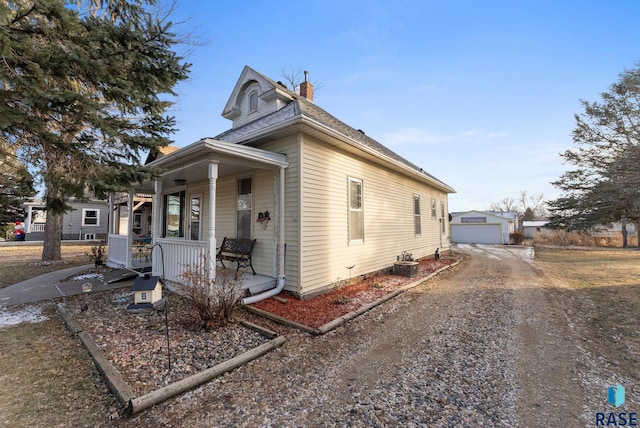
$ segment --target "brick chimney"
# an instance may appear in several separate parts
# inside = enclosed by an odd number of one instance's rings
[[[304,70],[304,82],[299,85],[299,92],[301,96],[305,97],[308,101],[313,101],[313,86],[308,80],[308,71]]]

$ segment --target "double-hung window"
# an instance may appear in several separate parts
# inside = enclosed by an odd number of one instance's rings
[[[349,243],[362,243],[364,240],[364,223],[363,200],[363,183],[361,179],[349,177],[348,179],[349,217]]]
[[[238,180],[237,195],[237,239],[251,239],[252,200],[252,178],[243,178]]]
[[[414,222],[414,234],[417,238],[417,236],[421,236],[421,223],[420,200],[420,196],[418,195],[414,195],[413,198],[413,202],[414,202],[413,206]]]
[[[99,210],[93,209],[83,209],[82,212],[82,225],[85,226],[98,226],[99,224]]]

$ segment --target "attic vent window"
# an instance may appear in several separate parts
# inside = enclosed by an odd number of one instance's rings
[[[249,112],[253,112],[257,110],[258,108],[258,95],[257,91],[254,91],[249,94]]]

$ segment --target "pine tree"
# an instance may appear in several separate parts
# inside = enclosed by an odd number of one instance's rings
[[[0,225],[5,225],[19,220],[22,221],[26,214],[23,208],[23,203],[35,195],[32,176],[26,168],[9,149],[9,148],[0,141]]]
[[[576,127],[573,133],[573,142],[578,145],[577,149],[565,151],[562,155],[566,162],[576,167],[561,176],[558,180],[552,183],[563,191],[563,196],[549,203],[552,213],[551,222],[552,226],[580,230],[585,230],[604,223],[621,221],[623,228],[623,245],[627,246],[627,237],[626,226],[628,222],[635,224],[637,231],[640,223],[640,145],[640,67],[622,73],[618,82],[612,85],[608,92],[601,93],[601,102],[592,102],[582,101],[584,112],[576,117]]]
[[[177,83],[187,77],[189,66],[171,49],[178,43],[169,23],[165,23],[146,10],[143,3],[120,0],[65,1],[61,0],[30,0],[0,3],[0,54],[4,58],[0,65],[0,137],[37,171],[45,187],[45,201],[48,212],[43,253],[43,261],[60,259],[61,214],[69,209],[68,197],[82,198],[88,189],[102,195],[154,176],[154,171],[142,166],[141,157],[146,151],[169,144],[168,135],[174,131],[175,120],[164,113],[172,104],[168,99]]]

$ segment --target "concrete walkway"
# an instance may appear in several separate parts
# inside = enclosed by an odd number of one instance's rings
[[[102,278],[96,277],[85,277],[79,276],[93,267],[93,265],[82,266],[64,269],[52,272],[14,284],[10,286],[0,289],[0,308],[9,306],[46,300],[81,294],[83,294],[82,285],[90,282],[92,286],[91,291],[94,292],[123,287],[130,287],[135,278],[131,278],[110,284],[106,284]]]

